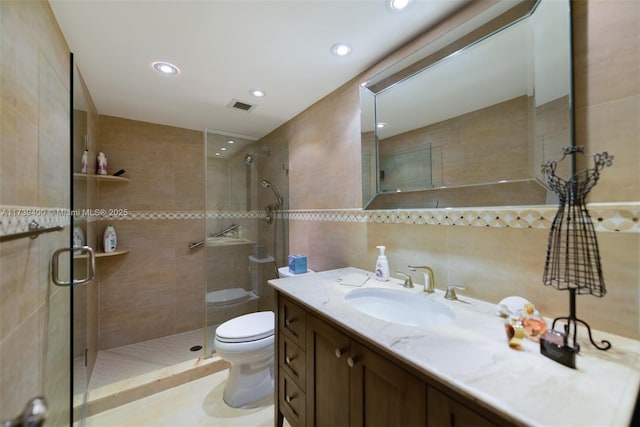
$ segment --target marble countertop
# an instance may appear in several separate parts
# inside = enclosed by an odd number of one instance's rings
[[[640,385],[640,341],[593,330],[595,342],[605,339],[611,342],[612,348],[607,351],[596,350],[589,342],[586,331],[578,330],[578,341],[582,347],[576,359],[577,369],[568,368],[540,354],[539,344],[524,339],[522,351],[508,347],[503,318],[497,317],[497,305],[466,297],[463,290],[457,296],[471,304],[443,299],[444,293],[424,294],[420,285],[413,289],[404,289],[399,280],[393,278],[388,282],[376,281],[372,273],[350,267],[310,275],[270,280],[270,285],[282,293],[328,317],[349,331],[365,338],[387,349],[399,359],[441,381],[458,392],[489,407],[496,412],[520,424],[536,426],[629,426]],[[352,273],[366,273],[372,277],[362,287],[377,287],[415,292],[417,298],[432,298],[455,311],[455,319],[447,325],[435,327],[417,327],[391,323],[363,314],[352,307],[344,298],[345,294],[357,288],[339,284],[338,279]]]

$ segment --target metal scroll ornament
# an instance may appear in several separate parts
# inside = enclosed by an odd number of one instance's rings
[[[553,319],[552,330],[557,321],[566,321],[564,326],[565,340],[573,335],[573,349],[579,352],[579,346],[576,341],[577,337],[577,324],[581,323],[587,328],[591,343],[600,350],[608,350],[611,346],[610,342],[603,340],[601,347],[593,341],[589,325],[576,317],[576,309],[575,298],[576,294],[590,294],[602,298],[606,291],[594,225],[586,207],[585,199],[590,190],[596,185],[600,175],[600,171],[612,164],[613,157],[606,152],[599,153],[592,156],[585,155],[581,146],[564,148],[561,160],[549,161],[542,165],[542,171],[545,175],[548,187],[559,196],[559,207],[552,224],[548,242],[543,281],[544,285],[551,286],[559,290],[568,290],[570,294],[570,315]],[[555,174],[558,163],[568,156],[574,156],[579,153],[587,160],[593,160],[593,167],[579,172],[566,181]]]

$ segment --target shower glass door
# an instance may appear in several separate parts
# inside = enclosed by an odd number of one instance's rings
[[[251,273],[249,269],[249,258],[258,239],[258,222],[257,215],[254,211],[257,188],[257,171],[244,161],[247,154],[255,151],[255,139],[248,137],[211,130],[205,130],[205,180],[206,216],[205,260],[206,278],[206,358],[215,352],[214,345],[215,329],[222,323],[234,317],[257,310],[257,301],[251,293]],[[240,301],[236,305],[233,301]]]
[[[72,56],[71,126],[72,217],[73,246],[87,245],[97,249],[95,245],[96,239],[89,220],[88,204],[95,193],[95,181],[88,178],[90,173],[94,171],[94,164],[87,162],[84,172],[82,162],[83,154],[87,151],[87,158],[95,158],[94,140],[97,129],[97,115],[86,90],[82,76]],[[72,314],[71,360],[72,374],[72,404],[74,425],[84,426],[87,414],[88,387],[91,372],[97,353],[97,285],[91,281],[85,284],[75,285],[71,288]],[[75,252],[72,264],[72,273],[75,281],[87,277],[87,258]]]

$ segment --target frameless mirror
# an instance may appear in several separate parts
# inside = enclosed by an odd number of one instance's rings
[[[362,85],[361,94],[363,200],[367,209],[534,205],[556,203],[555,195],[545,187],[540,167],[544,161],[561,158],[563,148],[572,145],[570,9],[568,0],[508,1],[504,0]]]

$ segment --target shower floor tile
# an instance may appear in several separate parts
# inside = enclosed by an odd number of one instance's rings
[[[97,356],[96,363],[89,382],[89,389],[91,390],[151,372],[160,369],[198,358],[203,356],[203,350],[195,351],[190,351],[191,347],[204,344],[205,334],[204,329],[199,329],[165,337],[100,351]]]

